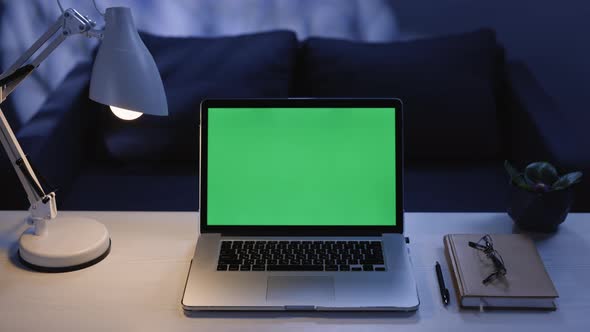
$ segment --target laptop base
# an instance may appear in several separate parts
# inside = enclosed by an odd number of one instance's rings
[[[387,234],[380,237],[223,237],[219,234],[203,234],[199,239],[186,284],[182,302],[183,308],[187,311],[412,311],[418,309],[419,301],[414,278],[404,237],[400,234]],[[328,241],[382,241],[386,271],[217,271],[220,250],[222,241],[247,241],[251,240],[268,241],[313,241],[318,239]]]

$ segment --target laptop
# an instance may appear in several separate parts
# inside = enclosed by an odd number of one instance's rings
[[[206,100],[201,105],[200,140],[200,234],[182,298],[182,306],[187,311],[237,310],[358,311],[412,311],[418,308],[419,300],[403,231],[402,102],[397,99],[259,99],[255,100]]]

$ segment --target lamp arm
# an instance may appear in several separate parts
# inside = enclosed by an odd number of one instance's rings
[[[0,105],[12,93],[23,80],[27,77],[69,36],[76,34],[82,34],[88,37],[102,38],[102,32],[94,29],[95,24],[88,16],[84,16],[74,9],[70,8],[63,12],[53,25],[26,51],[15,62],[9,69],[0,76]],[[24,188],[31,206],[30,210],[32,219],[37,227],[35,233],[40,234],[46,231],[45,220],[56,218],[57,212],[54,192],[46,194],[1,109],[0,110],[0,142],[16,172],[20,181]],[[56,33],[60,33],[28,64],[30,58],[38,52]]]
[[[34,55],[36,51],[48,41],[54,34],[60,30],[63,25],[63,13],[50,28],[36,41],[0,76],[0,79],[3,79],[13,73],[25,63],[30,57]]]
[[[8,158],[15,169],[19,179],[25,190],[28,199],[31,204],[32,205],[41,199],[45,194],[23,151],[5,117],[1,109],[0,110],[0,141],[8,156]]]
[[[88,37],[102,38],[102,31],[93,29],[97,24],[87,16],[84,16],[74,9],[69,8],[60,15],[54,24],[17,59],[0,77],[2,84],[0,88],[0,103],[4,101],[14,90],[18,85],[22,81],[48,57],[68,37],[77,34],[82,34]],[[52,40],[47,47],[40,52],[29,64],[25,65],[27,61],[41,49],[56,33],[60,34]],[[3,82],[17,72],[31,66],[33,66],[23,74],[13,78],[9,84]]]

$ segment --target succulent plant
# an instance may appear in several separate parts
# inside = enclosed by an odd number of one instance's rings
[[[547,162],[534,162],[525,167],[524,172],[520,172],[507,161],[505,161],[504,166],[510,176],[510,182],[515,185],[525,190],[533,192],[541,193],[566,189],[567,188],[581,181],[582,176],[582,172],[572,172],[560,176],[554,166]]]

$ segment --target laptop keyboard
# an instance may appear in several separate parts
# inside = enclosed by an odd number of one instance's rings
[[[385,271],[381,241],[222,241],[217,267],[217,271]]]

